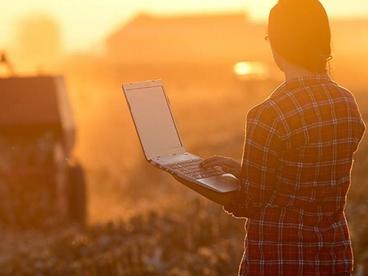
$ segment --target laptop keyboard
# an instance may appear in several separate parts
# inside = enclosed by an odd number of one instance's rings
[[[178,172],[187,176],[191,177],[195,179],[201,179],[224,174],[223,170],[213,168],[205,169],[200,166],[202,159],[192,159],[194,160],[190,160],[177,163],[168,165],[166,166],[171,169],[175,172]]]

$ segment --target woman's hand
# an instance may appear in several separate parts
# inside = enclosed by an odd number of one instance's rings
[[[231,158],[219,156],[215,156],[209,158],[202,161],[201,166],[206,169],[207,168],[220,167],[224,172],[232,174],[238,178],[240,177],[241,167],[240,163],[235,160]]]

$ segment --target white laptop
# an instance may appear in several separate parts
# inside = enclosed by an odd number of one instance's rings
[[[181,141],[161,79],[149,81],[123,84],[123,89],[142,147],[147,161],[153,165],[168,172],[176,177],[200,186],[213,192],[224,193],[234,192],[239,190],[238,180],[235,176],[225,173],[221,170],[215,168],[207,170],[203,168],[199,165],[203,159],[186,151]]]

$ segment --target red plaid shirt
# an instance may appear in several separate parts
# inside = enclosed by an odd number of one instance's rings
[[[242,164],[242,188],[245,198],[236,207],[238,213],[249,218],[246,224],[247,236],[245,240],[245,249],[239,273],[245,275],[330,275],[352,271],[353,263],[351,244],[348,228],[344,213],[347,192],[350,184],[350,174],[354,153],[357,149],[365,128],[355,100],[351,93],[330,80],[327,75],[319,75],[309,78],[303,78],[285,82],[265,101],[251,110],[247,117],[246,136]]]

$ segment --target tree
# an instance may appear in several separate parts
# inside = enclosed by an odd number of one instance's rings
[[[62,55],[63,49],[60,29],[57,21],[48,15],[30,15],[20,19],[18,23],[15,34],[14,41],[14,57],[17,69],[19,67],[24,70],[33,70],[31,71],[47,70],[51,69]]]

